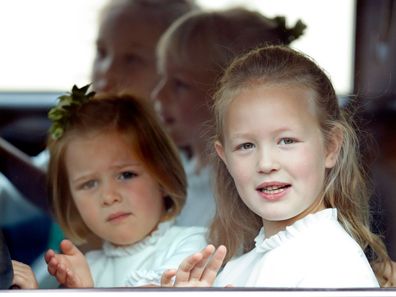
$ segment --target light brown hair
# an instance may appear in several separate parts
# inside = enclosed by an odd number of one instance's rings
[[[146,102],[126,95],[122,96],[97,97],[74,108],[70,112],[68,120],[62,136],[54,141],[50,136],[48,145],[50,153],[50,158],[48,174],[48,186],[51,204],[56,218],[67,236],[78,243],[84,241],[91,232],[83,221],[74,203],[69,186],[69,182],[66,170],[65,157],[65,152],[70,141],[76,137],[80,137],[93,132],[99,132],[115,131],[130,141],[131,147],[142,161],[150,174],[158,183],[165,194],[164,203],[167,212],[164,220],[175,217],[181,210],[185,202],[187,181],[179,156],[178,150],[161,126],[154,111]]]
[[[335,91],[330,80],[324,71],[309,57],[299,52],[283,46],[270,46],[256,49],[237,59],[229,66],[221,80],[220,86],[214,98],[215,124],[215,139],[224,145],[224,118],[228,107],[238,92],[250,86],[273,84],[294,84],[313,90],[320,128],[325,140],[325,145],[329,144],[334,134],[334,129],[341,131],[342,139],[341,149],[335,166],[326,172],[322,195],[326,208],[338,208],[338,217],[340,222],[351,236],[356,240],[363,250],[371,254],[373,263],[382,263],[374,266],[379,281],[383,285],[389,281],[384,275],[384,268],[391,268],[390,260],[382,240],[376,235],[370,231],[369,192],[367,185],[367,176],[362,167],[357,134],[344,111],[340,109]],[[241,200],[228,170],[220,159],[215,159],[217,212],[210,233],[211,238],[215,244],[225,244],[229,251],[228,257],[232,257],[241,248],[248,250],[252,248],[253,240],[262,226],[262,219],[250,210]]]
[[[208,71],[215,73],[214,77],[219,77],[222,73],[228,63],[237,56],[249,50],[265,44],[283,44],[287,45],[302,35],[306,26],[299,20],[294,27],[289,27],[286,26],[284,17],[268,18],[256,11],[252,11],[245,8],[238,7],[223,10],[198,10],[187,13],[174,22],[165,32],[162,36],[157,47],[157,54],[160,68],[167,55],[171,57],[181,65],[191,65],[191,67],[204,67],[201,65],[194,65],[195,60],[202,61],[202,59],[196,59],[198,54],[202,55],[207,62],[205,65]]]
[[[138,16],[157,26],[163,29],[160,31],[165,31],[171,24],[174,21],[185,13],[198,9],[198,6],[196,5],[194,0],[109,0],[107,4],[103,8],[100,14],[100,18],[101,18],[112,9],[122,9],[125,14],[132,13],[136,16]]]

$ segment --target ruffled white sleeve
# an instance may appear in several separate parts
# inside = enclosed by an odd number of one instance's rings
[[[161,276],[167,269],[178,268],[182,261],[189,256],[204,248],[208,244],[205,238],[206,234],[206,228],[200,227],[183,227],[173,226],[164,233],[162,234],[154,244],[155,249],[150,257],[155,257],[154,265],[150,267],[142,267],[128,273],[126,285],[135,287],[147,285],[160,285]]]
[[[150,285],[160,285],[161,276],[163,271],[162,270],[152,271],[147,270],[144,270],[140,271],[134,271],[130,273],[127,279],[126,286],[129,287],[140,287]]]

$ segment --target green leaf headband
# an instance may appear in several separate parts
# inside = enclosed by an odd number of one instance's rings
[[[80,106],[94,97],[95,93],[93,92],[88,92],[90,85],[89,84],[79,89],[76,85],[73,86],[72,91],[58,97],[59,101],[55,107],[51,108],[48,114],[48,118],[52,121],[52,124],[49,131],[51,135],[52,139],[56,140],[60,138],[63,134],[69,123],[71,116],[76,110]]]

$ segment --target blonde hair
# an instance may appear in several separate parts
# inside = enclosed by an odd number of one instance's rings
[[[198,9],[198,6],[196,5],[194,0],[110,0],[103,8],[99,16],[100,21],[111,9],[121,9],[125,13],[132,13],[135,15],[143,18],[152,24],[156,25],[164,31],[169,27],[171,23],[184,14],[191,11]]]
[[[297,84],[314,91],[319,122],[326,144],[331,143],[335,128],[342,132],[342,143],[338,159],[334,167],[327,171],[323,189],[323,200],[326,207],[338,209],[339,220],[346,230],[358,243],[364,250],[372,255],[373,262],[382,264],[376,273],[381,284],[385,285],[389,281],[384,274],[384,269],[390,265],[390,260],[382,240],[370,231],[369,193],[366,183],[367,176],[362,167],[358,149],[359,147],[357,135],[353,127],[347,120],[347,115],[340,109],[335,91],[329,79],[323,70],[308,56],[283,46],[270,46],[256,49],[237,59],[229,66],[221,80],[220,85],[214,100],[215,124],[215,139],[224,144],[224,118],[227,107],[238,92],[253,85],[275,84]],[[257,234],[262,225],[261,218],[248,209],[239,196],[230,174],[222,161],[217,157],[215,162],[217,211],[214,221],[211,227],[210,236],[215,244],[225,244],[229,251],[229,257],[233,256],[241,248],[248,250],[252,248],[253,239]]]
[[[285,18],[281,17],[277,17],[273,19],[268,18],[258,12],[239,7],[229,9],[213,11],[207,11],[201,10],[189,12],[174,22],[165,32],[160,39],[157,48],[157,55],[160,66],[168,55],[180,65],[193,65],[197,54],[203,54],[205,59],[208,63],[206,65],[208,71],[215,73],[214,77],[219,77],[228,63],[236,56],[241,54],[251,49],[264,44],[288,44],[301,36],[306,26],[300,21],[293,27],[287,27],[285,23]]]
[[[53,211],[60,225],[68,237],[78,243],[85,241],[88,235],[92,234],[82,219],[73,200],[70,190],[65,161],[65,152],[70,142],[74,139],[93,132],[117,131],[123,137],[129,140],[134,151],[140,158],[151,175],[158,183],[165,194],[164,203],[167,212],[163,220],[172,218],[179,214],[186,200],[186,189],[187,183],[185,173],[180,160],[178,150],[159,123],[155,113],[147,103],[129,96],[121,96],[97,97],[71,110],[64,133],[57,141],[49,136],[48,145],[50,156],[48,175],[48,190]]]

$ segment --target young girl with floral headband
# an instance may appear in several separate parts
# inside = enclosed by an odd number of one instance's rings
[[[50,113],[50,117],[53,121],[49,143],[50,158],[48,179],[49,189],[54,214],[69,240],[62,241],[60,247],[62,254],[57,254],[50,249],[45,256],[49,272],[65,287],[99,287],[159,285],[161,274],[165,268],[178,266],[182,259],[196,249],[205,245],[205,229],[200,227],[176,227],[173,220],[183,207],[186,193],[186,179],[176,148],[156,120],[156,115],[147,103],[128,96],[121,97],[91,98],[93,94],[86,94],[87,87],[80,89],[74,87],[70,95],[60,97],[60,102]],[[91,232],[103,240],[103,246],[101,250],[90,251],[84,256],[74,244],[82,242]]]
[[[225,245],[228,250],[227,263],[215,282],[217,286],[233,285],[240,287],[323,287],[374,287],[391,284],[384,274],[391,264],[382,240],[370,231],[368,197],[365,175],[361,166],[356,133],[338,104],[337,97],[331,82],[324,72],[308,56],[283,46],[270,46],[257,49],[235,60],[226,70],[214,99],[215,127],[214,146],[218,157],[215,162],[217,209],[215,220],[211,227],[211,240],[216,245]],[[212,284],[225,256],[225,246],[219,247],[205,268],[209,256],[215,251],[212,245],[186,259],[177,271],[170,271],[164,274],[163,285],[172,285],[171,277],[176,274],[175,285],[207,286]],[[372,263],[378,263],[375,275],[365,255],[365,251],[372,255]],[[241,249],[246,253],[240,257],[236,257]]]

